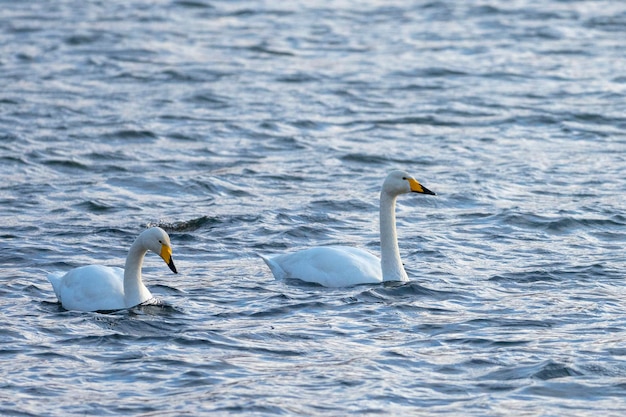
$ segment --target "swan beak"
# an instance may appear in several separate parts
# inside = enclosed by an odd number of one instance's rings
[[[425,187],[421,185],[418,181],[412,178],[408,178],[408,179],[410,186],[411,191],[413,192],[431,195],[436,195],[436,193],[431,191]]]
[[[162,245],[160,255],[172,272],[177,273],[178,273],[173,261],[172,255],[172,251],[170,247],[166,245]]]

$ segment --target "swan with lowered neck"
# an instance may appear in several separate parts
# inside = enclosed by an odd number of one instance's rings
[[[76,268],[71,270],[64,275],[58,274],[49,274],[48,278],[59,301],[66,310],[91,311],[107,311],[131,308],[152,299],[152,295],[142,282],[141,269],[145,255],[149,249],[158,254],[173,272],[177,273],[172,257],[171,243],[168,234],[160,228],[154,227],[142,232],[132,244],[127,257],[124,269],[97,265],[90,265]]]
[[[315,247],[292,253],[275,256],[270,258],[261,256],[277,279],[294,278],[328,287],[344,287],[362,284],[373,284],[385,281],[396,281],[407,282],[408,278],[401,261],[397,239],[395,212],[396,199],[399,195],[413,192],[417,193],[435,195],[406,172],[400,171],[392,171],[386,178],[383,184],[380,197],[380,234],[381,256],[380,260],[369,252],[357,248],[341,246]]]

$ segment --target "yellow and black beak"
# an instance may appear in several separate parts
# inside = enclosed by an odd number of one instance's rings
[[[163,244],[161,248],[160,256],[165,262],[173,273],[178,273],[173,261],[171,247]]]
[[[421,185],[418,181],[412,178],[408,178],[408,183],[409,181],[411,191],[413,192],[431,195],[436,195],[436,193],[431,191],[425,187]]]

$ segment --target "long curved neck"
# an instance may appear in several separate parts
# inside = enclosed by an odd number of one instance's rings
[[[408,281],[408,277],[404,269],[400,256],[397,238],[395,212],[396,198],[381,191],[380,204],[380,233],[381,255],[381,265],[383,281]]]
[[[142,282],[141,270],[144,257],[147,251],[139,241],[138,238],[132,245],[129,251],[126,261],[124,271],[124,296],[126,307],[129,308],[135,306],[144,302],[153,297]]]

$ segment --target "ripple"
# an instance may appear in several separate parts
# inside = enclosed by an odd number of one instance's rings
[[[111,140],[118,140],[135,142],[140,143],[148,143],[154,141],[157,137],[156,133],[146,130],[127,130],[126,129],[113,132],[106,135],[106,139]]]

